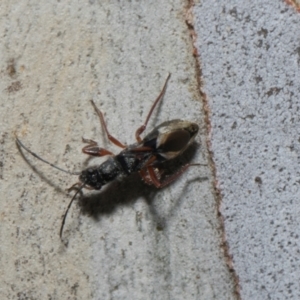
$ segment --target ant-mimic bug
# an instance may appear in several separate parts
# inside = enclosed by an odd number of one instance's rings
[[[103,114],[96,106],[92,99],[91,102],[100,119],[101,124],[105,131],[108,139],[117,146],[123,149],[119,154],[115,155],[110,151],[98,146],[96,141],[82,138],[83,142],[89,144],[81,150],[86,154],[99,157],[108,155],[110,156],[106,161],[99,165],[92,166],[80,172],[71,172],[63,169],[47,161],[36,154],[29,149],[16,137],[16,141],[19,146],[41,161],[59,170],[72,175],[79,175],[79,182],[74,184],[69,190],[75,189],[77,190],[70,202],[64,214],[60,230],[60,237],[62,241],[63,230],[68,212],[73,202],[77,195],[83,188],[99,190],[108,183],[118,178],[125,177],[135,172],[139,173],[145,183],[161,188],[167,185],[173,181],[186,171],[190,166],[201,165],[199,164],[186,164],[174,174],[161,181],[163,169],[160,169],[161,164],[166,161],[176,157],[186,150],[193,141],[199,129],[198,124],[191,122],[177,119],[164,122],[155,128],[142,139],[141,135],[145,130],[149,120],[156,106],[163,96],[170,76],[169,73],[162,90],[154,102],[143,125],[136,130],[135,135],[137,142],[131,145],[127,146],[112,136],[109,132],[106,125]]]

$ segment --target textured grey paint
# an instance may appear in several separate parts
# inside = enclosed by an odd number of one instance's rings
[[[299,80],[300,76],[299,67],[300,15],[283,1],[203,1],[194,8],[198,50],[201,54],[205,92],[209,100],[212,127],[211,140],[217,172],[217,179],[223,197],[222,212],[225,219],[225,229],[236,272],[240,279],[241,299],[299,299],[300,266],[299,241],[300,216],[299,163],[300,159],[299,130],[300,126],[299,111]]]

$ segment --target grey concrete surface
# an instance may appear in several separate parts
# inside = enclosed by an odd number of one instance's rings
[[[194,9],[197,38],[196,45],[201,57],[204,84],[203,89],[207,96],[210,111],[211,129],[211,145],[217,172],[216,180],[222,195],[221,212],[225,221],[225,231],[234,268],[240,281],[241,299],[300,299],[300,243],[299,239],[300,223],[299,155],[300,151],[299,138],[300,120],[299,116],[300,60],[300,14],[294,9],[283,1],[202,1],[196,4]]]
[[[234,279],[226,264],[222,247],[222,233],[217,211],[210,166],[193,168],[173,184],[161,190],[145,186],[136,176],[122,182],[118,182],[99,193],[85,192],[85,196],[71,208],[65,227],[64,238],[67,246],[61,243],[58,235],[62,217],[71,196],[64,190],[77,181],[76,177],[62,173],[35,159],[26,152],[23,157],[15,145],[14,132],[31,149],[46,159],[68,170],[80,170],[88,165],[100,163],[101,159],[88,160],[81,152],[81,137],[92,138],[115,152],[120,150],[107,142],[89,100],[93,99],[104,112],[110,131],[123,142],[133,143],[135,129],[142,124],[151,105],[161,88],[169,71],[172,75],[165,97],[149,124],[149,128],[169,119],[180,118],[197,122],[201,129],[197,139],[198,145],[188,152],[181,162],[192,161],[208,164],[206,145],[206,129],[196,73],[196,65],[189,30],[184,21],[188,7],[181,1],[89,1],[1,1],[0,8],[1,104],[0,115],[1,128],[0,145],[0,188],[1,192],[0,211],[1,222],[0,265],[0,299],[234,299]]]

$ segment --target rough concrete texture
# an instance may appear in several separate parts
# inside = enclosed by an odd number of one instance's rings
[[[226,264],[221,246],[222,235],[213,188],[213,180],[209,166],[194,167],[173,184],[161,190],[145,186],[137,176],[116,183],[99,193],[85,192],[85,196],[71,208],[65,227],[64,238],[66,247],[58,237],[62,216],[71,198],[65,190],[77,181],[77,177],[62,173],[39,161],[27,153],[22,156],[15,143],[14,132],[16,132],[25,145],[46,159],[68,170],[80,170],[88,165],[100,163],[103,159],[89,159],[81,153],[82,137],[97,139],[100,144],[118,153],[118,148],[108,143],[89,100],[93,99],[104,112],[110,131],[123,142],[134,143],[134,131],[143,122],[152,103],[160,91],[168,73],[172,74],[164,100],[149,123],[149,128],[169,119],[181,118],[197,122],[201,128],[196,147],[192,147],[178,163],[192,161],[207,164],[206,134],[192,45],[185,19],[187,7],[180,1],[89,1],[0,1],[1,100],[0,119],[1,124],[0,181],[1,198],[0,205],[1,226],[0,261],[0,299],[234,299],[234,282]]]
[[[204,82],[203,89],[207,96],[211,120],[211,148],[216,166],[218,186],[222,194],[221,212],[225,220],[225,230],[234,268],[240,281],[240,294],[242,299],[300,299],[300,242],[299,238],[300,222],[299,155],[300,151],[299,136],[300,120],[299,115],[300,103],[299,99],[300,57],[299,45],[300,31],[300,14],[294,9],[283,1],[222,1],[202,1],[195,6],[195,26],[198,37],[196,44],[201,57]]]

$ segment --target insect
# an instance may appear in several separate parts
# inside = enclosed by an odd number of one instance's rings
[[[17,145],[25,150],[38,159],[51,166],[59,170],[72,175],[79,175],[79,181],[70,187],[69,191],[73,189],[77,190],[70,202],[63,216],[60,231],[60,237],[62,241],[63,230],[68,212],[73,202],[77,195],[83,188],[99,190],[105,185],[118,178],[122,178],[128,176],[133,173],[138,172],[145,183],[161,188],[167,185],[173,181],[186,171],[190,166],[201,165],[199,164],[187,164],[183,166],[175,174],[171,175],[163,180],[161,180],[163,171],[162,163],[178,156],[188,148],[194,140],[199,128],[197,124],[189,121],[184,121],[178,119],[164,122],[155,128],[143,138],[141,137],[155,108],[164,95],[170,75],[169,74],[159,95],[154,102],[143,125],[138,128],[135,133],[136,143],[127,146],[111,135],[108,130],[104,118],[103,113],[96,107],[95,103],[91,100],[93,106],[100,119],[101,124],[109,140],[117,146],[123,149],[119,154],[115,155],[107,149],[102,148],[93,140],[83,138],[83,142],[88,144],[82,150],[82,152],[89,155],[98,157],[109,156],[109,158],[101,164],[89,167],[81,172],[71,172],[63,169],[47,161],[29,149],[16,137]]]

